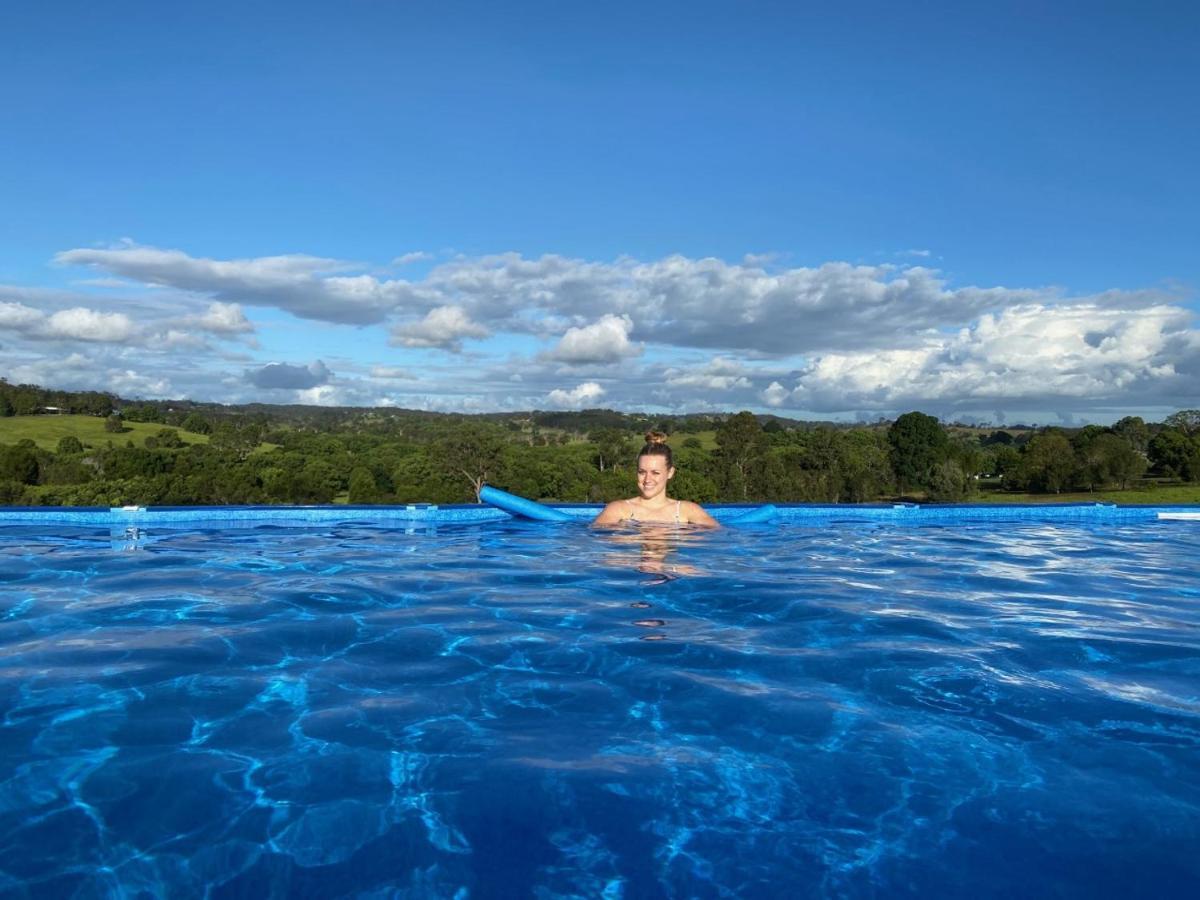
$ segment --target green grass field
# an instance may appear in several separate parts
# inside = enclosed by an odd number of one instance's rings
[[[129,439],[137,446],[142,446],[146,437],[152,436],[166,426],[160,424],[127,422],[122,433],[105,432],[105,419],[97,416],[79,415],[37,415],[33,416],[17,416],[0,418],[0,443],[12,444],[24,439],[31,439],[42,449],[54,451],[61,437],[73,436],[79,439],[85,446],[102,447],[110,440],[116,446],[122,446]],[[191,444],[208,443],[208,436],[195,434],[176,429],[182,441]]]
[[[695,438],[699,440],[703,449],[710,452],[717,449],[716,434],[716,430],[709,430],[692,433],[673,435],[670,442],[675,449],[683,447],[683,442],[689,438]]]
[[[1159,485],[1148,489],[1109,490],[1055,494],[1034,494],[988,491],[984,491],[970,498],[968,502],[979,503],[1017,504],[1100,502],[1127,505],[1167,505],[1200,504],[1200,484]]]

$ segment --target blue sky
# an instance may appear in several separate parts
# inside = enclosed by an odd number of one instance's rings
[[[873,418],[917,408],[954,418],[1106,421],[1129,412],[1155,417],[1200,399],[1197,318],[1200,119],[1194,112],[1200,13],[1193,4],[402,3],[108,4],[49,3],[6,9],[0,56],[0,376],[16,381],[205,400],[377,404],[471,410],[596,406],[673,411],[746,408],[804,417]]]

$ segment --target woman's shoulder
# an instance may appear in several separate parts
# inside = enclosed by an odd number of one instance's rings
[[[598,516],[593,520],[593,524],[612,524],[621,521],[626,518],[631,505],[629,500],[615,500],[607,503]]]
[[[694,524],[700,524],[713,526],[717,524],[715,520],[698,504],[694,502],[685,500],[680,502],[681,506],[681,517],[685,518],[687,522]]]
[[[627,509],[634,505],[634,500],[630,499],[619,499],[606,503],[605,509]]]

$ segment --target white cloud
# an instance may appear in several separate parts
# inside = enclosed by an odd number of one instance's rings
[[[138,339],[142,334],[129,317],[123,313],[107,313],[81,307],[60,310],[49,315],[40,310],[19,303],[3,302],[0,306],[0,328],[6,328],[35,340],[72,340],[90,342],[102,342],[125,343]]]
[[[324,384],[296,391],[296,402],[301,404],[321,406],[333,406],[342,405],[347,402],[340,390],[332,385]]]
[[[839,262],[767,272],[760,265],[764,258],[749,256],[745,265],[673,255],[650,263],[624,258],[609,263],[549,255],[530,260],[514,253],[480,257],[458,257],[435,267],[419,281],[383,280],[367,274],[348,274],[363,267],[330,258],[296,255],[227,260],[195,258],[180,251],[133,245],[105,249],[75,249],[58,254],[60,263],[88,266],[140,281],[208,294],[215,301],[276,307],[303,318],[346,324],[376,324],[398,313],[436,317],[399,325],[394,334],[401,345],[454,347],[459,340],[492,332],[546,334],[556,328],[568,330],[554,353],[567,362],[608,361],[634,352],[629,335],[657,344],[781,356],[892,347],[899,341],[919,347],[928,332],[961,325],[974,317],[1024,303],[1059,301],[1057,292],[1041,289],[949,287],[939,272],[925,267],[862,266]]]
[[[48,317],[42,327],[42,331],[48,336],[54,338],[87,341],[110,342],[126,342],[138,335],[138,330],[131,319],[123,313],[104,313],[80,307],[55,312]]]
[[[472,321],[466,312],[458,305],[434,308],[420,321],[403,324],[393,329],[390,343],[413,348],[439,348],[455,352],[461,351],[461,339],[466,338],[485,338],[490,332],[484,327]]]
[[[98,277],[94,278],[81,279],[71,282],[74,284],[85,287],[94,287],[127,290],[138,290],[143,289],[144,285],[124,279],[108,277]]]
[[[9,329],[16,331],[27,331],[42,323],[45,317],[40,310],[15,302],[0,302],[0,328]]]
[[[190,317],[185,320],[189,326],[218,335],[236,335],[255,331],[254,327],[246,317],[240,305],[235,303],[213,302],[203,315]]]
[[[1066,403],[1114,404],[1121,399],[1167,393],[1182,397],[1200,388],[1200,371],[1182,372],[1179,365],[1200,355],[1200,335],[1189,327],[1191,315],[1177,307],[1163,306],[1133,311],[1108,309],[1089,303],[1055,308],[1038,305],[1021,306],[996,315],[987,315],[955,334],[929,339],[923,347],[851,354],[827,354],[816,359],[798,378],[788,404],[794,408],[819,410],[884,409],[950,404],[991,409],[998,405]]]
[[[81,294],[76,291],[67,291],[59,289],[6,284],[0,284],[0,301],[14,301],[20,303],[35,303],[47,305],[65,305],[79,301]]]
[[[641,353],[643,348],[628,341],[634,323],[628,315],[619,316],[607,314],[591,325],[569,328],[554,349],[546,355],[550,358],[573,365],[613,363]]]
[[[67,389],[107,389],[103,387],[97,388],[97,373],[103,370],[92,358],[80,353],[72,353],[64,357],[43,357],[7,367],[5,371],[0,371],[0,376],[6,376],[11,383],[25,383],[52,386],[61,386]]]
[[[79,306],[48,313],[23,304],[0,302],[0,329],[6,329],[30,341],[79,342],[144,348],[148,350],[189,348],[196,350],[206,350],[210,347],[202,335],[207,332],[227,339],[253,329],[236,304],[213,303],[205,314],[197,316],[169,317],[154,314],[154,310],[146,311],[137,319],[125,312],[106,312]]]
[[[957,286],[926,266],[829,264],[786,268],[786,257],[748,255],[739,263],[683,257],[597,261],[549,255],[529,259],[516,253],[447,259],[409,280],[382,278],[373,266],[305,255],[218,260],[128,243],[104,250],[67,250],[58,260],[151,288],[126,295],[107,288],[90,292],[0,286],[1,375],[40,372],[37,383],[77,387],[132,371],[199,399],[279,401],[279,389],[310,392],[322,402],[381,403],[447,410],[533,408],[546,403],[572,408],[602,402],[616,408],[673,411],[767,407],[831,415],[886,414],[912,408],[985,413],[1042,408],[1075,411],[1191,406],[1200,394],[1200,347],[1191,298],[1174,289],[1113,290],[1079,298],[1057,289]],[[255,327],[242,310],[269,306],[309,320],[384,327],[400,351],[368,356],[379,335],[264,318],[265,343],[289,360],[301,345],[326,355],[346,377],[300,365],[273,369],[250,336]],[[460,350],[467,339],[496,338],[430,372],[432,356],[422,357],[419,379],[403,348]],[[86,377],[54,363],[81,350],[93,363]],[[420,254],[404,254],[395,266],[424,261]],[[924,251],[898,254],[928,260]]]
[[[378,365],[370,368],[370,375],[372,378],[392,380],[418,380],[416,376],[409,370],[397,367]]]
[[[106,391],[128,398],[159,398],[177,395],[170,376],[162,372],[149,373],[144,369],[122,364],[120,351],[114,356],[111,350],[101,345],[89,345],[87,354],[73,352],[63,356],[43,356],[23,363],[6,365],[0,373],[14,383],[27,383],[55,387],[67,390],[87,390]]]
[[[144,375],[128,368],[127,370],[111,372],[108,375],[108,389],[120,396],[127,397],[144,397],[151,398],[168,396],[172,392],[170,380],[161,377]]]
[[[570,390],[555,389],[549,393],[548,400],[551,405],[562,408],[581,408],[587,404],[595,402],[607,392],[597,382],[585,382]]]
[[[192,332],[175,329],[169,329],[154,339],[165,349],[181,349],[206,350],[210,349],[208,342],[202,337]]]
[[[717,357],[702,367],[690,369],[670,368],[665,371],[664,378],[667,385],[676,388],[699,388],[711,391],[727,391],[738,388],[750,388],[751,384],[746,367],[738,361],[721,357]]]
[[[419,286],[428,295],[440,295],[501,330],[540,332],[545,320],[563,316],[577,328],[606,316],[629,317],[633,332],[646,341],[677,346],[787,355],[819,350],[885,346],[902,336],[957,325],[974,315],[1049,296],[1046,291],[965,288],[949,289],[936,271],[920,267],[856,266],[840,262],[768,273],[759,267],[675,256],[648,263],[628,259],[599,263],[554,256],[528,260],[514,253],[490,257],[457,259],[434,268]]]
[[[406,253],[393,259],[391,263],[392,266],[399,267],[415,263],[429,260],[433,258],[432,254],[424,251],[417,251]]]
[[[775,253],[746,253],[743,258],[743,264],[748,267],[761,268],[781,260],[781,254]]]
[[[302,318],[349,324],[376,324],[409,297],[410,286],[404,281],[383,281],[364,275],[347,277],[336,274],[353,267],[342,261],[299,254],[229,260],[218,260],[192,257],[181,251],[131,244],[105,249],[74,249],[58,253],[54,260],[64,265],[89,267],[150,284],[210,294],[218,301],[277,307]]]
[[[761,392],[761,398],[768,407],[777,408],[783,406],[787,400],[790,393],[786,387],[777,381],[772,381],[769,386]]]

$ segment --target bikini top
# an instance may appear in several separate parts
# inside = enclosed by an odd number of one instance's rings
[[[681,524],[681,501],[677,499],[674,514],[674,524]],[[626,502],[631,507],[631,512],[627,520],[628,521],[637,521],[636,514],[637,509],[632,502],[627,500]]]

